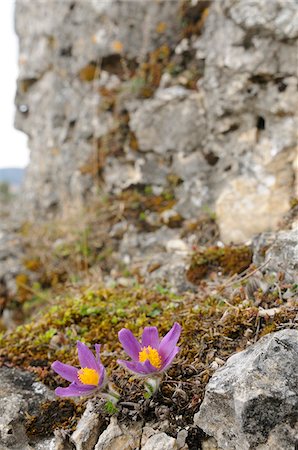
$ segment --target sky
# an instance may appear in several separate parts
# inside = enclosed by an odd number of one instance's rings
[[[14,115],[14,99],[16,87],[18,50],[18,46],[17,37],[14,31],[14,0],[0,0],[0,52],[2,60],[0,75],[0,127],[1,135],[0,158],[0,168],[15,167],[24,167],[28,164],[29,154],[27,146],[27,138],[25,134],[14,129],[13,125]]]

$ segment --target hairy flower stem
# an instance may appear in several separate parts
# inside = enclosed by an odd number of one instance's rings
[[[147,398],[151,398],[158,390],[160,385],[161,379],[161,377],[153,377],[151,378],[147,378],[145,382],[144,381],[145,391],[146,389],[145,396]]]
[[[107,391],[100,394],[101,397],[106,399],[107,401],[112,403],[115,405],[117,404],[120,398],[120,395],[118,391],[110,384],[108,384],[108,386],[106,390]]]

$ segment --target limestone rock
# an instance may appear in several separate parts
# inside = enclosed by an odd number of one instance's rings
[[[133,450],[138,447],[141,435],[141,428],[137,425],[128,429],[118,424],[116,419],[112,418],[110,423],[106,430],[101,434],[97,443],[94,450]]]
[[[255,449],[259,450],[284,449],[294,448],[298,435],[298,376],[297,372],[298,358],[298,331],[287,329],[263,337],[259,342],[245,350],[230,357],[225,365],[214,374],[207,386],[205,397],[199,412],[195,416],[195,424],[199,426],[208,434],[215,438],[220,448],[231,450],[244,450]],[[281,434],[279,430],[284,430]]]
[[[26,413],[32,414],[36,413],[41,402],[53,398],[53,394],[43,385],[35,382],[31,374],[19,370],[2,367],[0,370],[0,377],[1,381],[0,388],[0,396],[1,400],[0,405],[0,446],[1,450],[29,450],[32,448],[25,430],[24,421]],[[34,444],[41,450],[45,449],[52,439],[46,439]]]
[[[238,177],[230,182],[219,197],[216,203],[216,213],[222,239],[224,243],[228,244],[232,242],[236,244],[245,242],[264,230],[272,230],[277,229],[278,224],[282,217],[289,208],[290,192],[283,186],[268,186],[265,179],[261,182],[251,178],[245,177]]]
[[[109,160],[108,158],[106,166],[104,170],[104,176],[107,189],[111,192],[118,192],[133,185],[137,184],[143,180],[142,175],[140,169],[137,164],[126,164],[114,158]]]
[[[100,433],[101,421],[101,417],[96,407],[96,401],[92,401],[90,400],[87,405],[87,407],[76,428],[76,429],[72,435],[70,441],[75,444],[76,450],[88,450],[94,447],[99,437]]]
[[[0,229],[0,296],[3,290],[3,294],[15,295],[17,291],[17,286],[15,281],[15,277],[21,272],[25,270],[21,262],[23,257],[22,244],[21,239],[15,233],[4,230],[3,233]]]
[[[273,232],[267,231],[258,235],[252,240],[253,258],[253,263],[257,266],[259,266],[264,263],[265,255],[265,254],[268,249],[274,242],[276,238],[276,232]]]
[[[285,36],[293,38],[298,37],[298,26],[297,21],[298,17],[298,13],[294,3],[290,0],[275,0],[268,5],[262,2],[257,3],[251,0],[244,3],[242,2],[238,2],[235,7],[231,8],[233,4],[232,0],[227,0],[226,5],[229,9],[230,14],[232,18],[237,24],[242,26],[246,29],[253,29],[257,26],[264,32],[275,34],[278,39],[283,39]]]
[[[164,0],[148,4],[138,3],[133,1],[121,2],[114,0],[108,2],[99,2],[95,0],[67,0],[50,5],[41,0],[36,0],[34,7],[29,0],[18,0],[16,15],[16,28],[19,35],[27,38],[22,40],[20,51],[21,65],[21,79],[28,79],[38,78],[53,64],[64,70],[74,73],[90,62],[95,61],[99,58],[124,52],[131,58],[135,58],[145,54],[164,43],[174,44],[177,40],[177,29],[179,25],[178,14],[179,2],[175,0],[170,3]],[[164,23],[165,33],[159,33],[155,30],[160,22]],[[29,21],[31,25],[29,31],[26,25]]]
[[[150,437],[142,448],[142,450],[176,450],[178,449],[176,441],[174,438],[169,436],[165,433],[157,433]]]
[[[181,151],[188,153],[194,150],[198,149],[205,127],[204,113],[201,95],[187,90],[183,88],[168,88],[156,92],[155,98],[142,102],[136,110],[131,112],[130,126],[136,135],[141,151],[152,151],[163,154],[172,151],[173,153]]]
[[[185,273],[185,268],[189,258],[182,254],[173,252],[174,253],[155,253],[150,259],[148,258],[142,261],[139,265],[140,274],[147,279],[148,286],[155,287],[158,283],[169,288],[171,292],[178,294],[187,291],[191,291],[195,290],[194,285],[188,282]]]
[[[257,265],[265,264],[263,270],[265,272],[278,274],[279,272],[283,273],[287,282],[294,282],[297,277],[298,265],[298,230],[295,226],[294,229],[276,232],[266,232],[262,233],[253,240],[253,262]]]
[[[208,186],[215,201],[222,238],[225,242],[243,242],[259,232],[269,229],[275,229],[284,212],[289,208],[289,200],[292,194],[294,171],[293,163],[297,150],[297,117],[293,101],[297,103],[297,80],[294,67],[297,66],[294,41],[285,46],[280,41],[279,31],[272,24],[281,20],[289,34],[296,36],[294,18],[298,12],[297,3],[274,0],[268,5],[261,1],[257,2],[236,0],[228,0],[224,2],[214,2],[214,7],[210,10],[203,35],[194,45],[197,49],[197,58],[205,60],[205,70],[203,78],[199,82],[199,87],[204,91],[204,103],[206,110],[206,122],[209,127],[203,142],[205,155],[215,155],[218,159],[210,171]],[[284,74],[282,86],[275,82],[276,74],[279,70]],[[281,45],[283,49],[277,59],[272,56]],[[287,26],[283,21],[290,11],[291,18]]]
[[[155,255],[156,253],[162,251],[166,251],[167,246],[169,242],[180,238],[176,230],[168,228],[164,226],[155,232],[137,233],[134,227],[130,227],[127,231],[120,245],[120,251],[123,256],[123,258],[127,257],[132,258],[132,257],[137,258],[141,256],[148,255],[148,260],[154,251]]]
[[[202,450],[220,450],[214,438],[209,438],[205,440],[204,440],[201,445],[202,446]]]
[[[16,99],[16,126],[28,134],[31,158],[21,203],[28,214],[56,213],[84,202],[97,192],[99,177],[104,191],[118,192],[136,184],[150,184],[152,189],[172,187],[176,201],[175,209],[185,219],[196,219],[205,206],[216,207],[223,241],[241,242],[264,230],[275,229],[281,217],[288,208],[293,191],[295,172],[293,164],[297,150],[298,117],[297,112],[297,2],[290,0],[272,0],[268,5],[262,0],[227,0],[211,2],[200,36],[184,37],[180,0],[147,2],[82,0],[57,2],[37,1],[38,7],[28,0],[18,0],[16,4],[16,29],[20,39],[19,78]],[[151,98],[137,98],[130,87],[131,82],[146,80],[131,78],[126,68],[132,65],[139,69],[150,53],[163,45],[169,50],[169,67],[159,67],[161,82],[156,81]],[[105,100],[102,90],[112,92],[118,108],[127,111],[126,135],[119,154],[108,153],[103,164],[99,164],[99,140],[113,132],[118,125],[117,111],[104,109]],[[202,68],[201,77],[191,88],[182,85],[181,77],[170,72],[189,64],[189,60]],[[133,132],[137,147],[131,150],[127,137]]]
[[[51,447],[50,446],[50,450],[74,450],[74,446],[69,440],[69,434],[66,430],[58,429],[54,431],[54,441]]]
[[[17,109],[15,123],[16,127],[29,135],[29,144],[31,155],[23,196],[27,204],[25,210],[28,214],[56,212],[83,202],[86,195],[91,193],[95,190],[93,172],[97,170],[92,163],[97,153],[96,140],[106,133],[115,125],[111,113],[103,111],[99,112],[103,99],[99,93],[99,88],[113,89],[119,85],[120,78],[115,82],[115,73],[121,64],[122,55],[134,64],[143,61],[149,52],[162,45],[175,46],[178,39],[179,15],[179,0],[143,3],[132,1],[120,2],[113,0],[106,2],[99,2],[95,0],[69,0],[47,3],[42,0],[38,0],[33,4],[27,0],[18,0],[16,4],[16,30],[20,39],[19,74],[16,102]],[[162,23],[162,34],[157,30]]]
[[[297,280],[298,266],[298,229],[295,229],[287,231],[281,231],[276,234],[275,240],[271,247],[266,251],[265,262],[268,261],[266,268],[267,271],[276,273],[281,272],[285,273],[285,277],[289,282]]]

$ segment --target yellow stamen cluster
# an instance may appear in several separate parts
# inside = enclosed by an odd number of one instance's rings
[[[162,365],[162,361],[161,357],[156,349],[154,349],[150,346],[146,347],[143,347],[141,351],[139,353],[139,361],[143,363],[144,362],[148,360],[154,368],[160,369]]]
[[[99,375],[95,369],[87,368],[81,368],[78,372],[78,377],[80,381],[84,384],[93,385],[98,385],[99,379]]]

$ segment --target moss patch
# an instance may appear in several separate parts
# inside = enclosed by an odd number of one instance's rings
[[[146,231],[148,232],[153,231],[163,225],[162,220],[156,221],[156,224],[152,224],[147,219],[147,215],[150,213],[162,213],[162,212],[172,208],[176,204],[176,200],[171,189],[166,190],[159,195],[155,195],[152,193],[152,189],[150,185],[139,185],[138,187],[131,189],[124,190],[118,197],[118,201],[122,201],[125,205],[123,215],[128,222],[133,223],[139,231]],[[176,218],[176,222],[174,221],[169,225],[173,227],[181,225],[181,217],[177,215]]]
[[[222,272],[223,275],[230,275],[240,273],[249,267],[252,261],[252,253],[251,248],[246,246],[230,247],[219,247],[209,247],[203,250],[198,251],[193,254],[190,266],[187,272],[187,277],[189,281],[195,284],[199,283],[204,278],[208,276],[211,272],[218,271]]]

